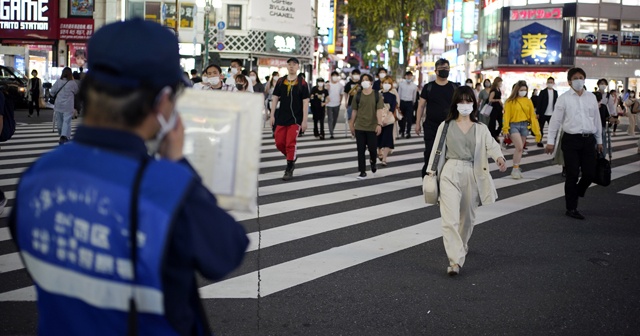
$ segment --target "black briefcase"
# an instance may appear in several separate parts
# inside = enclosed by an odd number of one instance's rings
[[[597,159],[596,168],[596,174],[593,182],[601,186],[606,186],[610,185],[611,181],[611,166],[610,161],[603,157]]]

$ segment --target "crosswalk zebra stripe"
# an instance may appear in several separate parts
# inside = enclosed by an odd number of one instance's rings
[[[264,297],[283,290],[302,284],[356,265],[400,251],[441,237],[440,217],[426,222],[359,241],[265,268],[260,271],[260,295]],[[502,200],[491,205],[478,208],[476,216],[476,225],[552,200],[563,194],[564,183],[539,189]],[[257,298],[257,283],[258,273],[256,271],[203,287],[199,289],[202,298],[246,298],[253,299]],[[612,180],[637,172],[637,162],[619,167],[613,169]]]
[[[623,194],[636,196],[640,196],[640,184],[639,184],[621,191],[619,193]]]

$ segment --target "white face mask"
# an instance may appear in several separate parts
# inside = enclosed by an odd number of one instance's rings
[[[255,76],[250,76],[251,81],[255,83],[257,81],[257,77]]]
[[[554,88],[554,84],[552,83],[547,83],[547,88],[552,89]]]
[[[473,88],[473,84],[471,83],[467,83],[466,86],[469,86],[467,87]]]
[[[385,78],[386,77],[386,73],[379,73],[379,77],[381,80]]]
[[[411,83],[413,80],[413,78],[408,78],[406,79],[407,83]]]
[[[318,85],[319,88],[323,88],[324,86],[324,82],[319,82]]]
[[[273,81],[276,82],[278,81],[279,77],[277,76],[273,76]]]
[[[392,85],[388,83],[385,83],[383,84],[382,85],[384,91],[389,91],[392,86]]]
[[[458,103],[457,106],[458,112],[463,116],[467,116],[471,114],[473,110],[473,104],[471,103]]]
[[[607,85],[599,85],[600,92],[601,91],[605,91],[607,87]]]
[[[352,76],[352,79],[355,81],[359,81],[360,79],[360,75],[355,74],[355,75]]]
[[[521,97],[525,97],[527,95],[527,91],[519,91],[519,96]]]
[[[571,83],[572,88],[576,91],[580,91],[583,90],[585,81],[584,79],[575,79],[577,80],[572,80]]]
[[[231,69],[230,71],[232,75],[236,75],[238,73],[238,69],[236,68],[231,68]]]
[[[371,82],[367,80],[368,81],[363,81],[361,84],[364,89],[367,89],[371,87]]]
[[[209,77],[205,78],[205,81],[210,84],[215,85],[219,84],[220,80],[220,78],[216,76],[214,77]]]
[[[338,76],[333,76],[331,77],[333,82],[338,82],[340,79],[340,77]]]

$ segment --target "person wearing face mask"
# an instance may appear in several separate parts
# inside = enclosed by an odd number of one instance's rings
[[[340,110],[342,100],[344,93],[344,86],[340,83],[341,78],[339,73],[334,70],[331,74],[331,81],[328,88],[329,96],[329,100],[327,104],[327,108],[328,126],[331,140],[334,138],[334,132],[337,122]]]
[[[511,93],[504,106],[503,127],[502,131],[505,138],[510,138],[515,148],[515,152],[513,156],[513,165],[511,175],[513,179],[521,179],[523,176],[520,168],[520,164],[528,134],[528,125],[531,124],[531,129],[536,137],[536,142],[540,142],[542,138],[538,122],[532,102],[527,96],[528,88],[526,81],[518,81]]]
[[[421,172],[422,177],[426,176],[427,166],[435,139],[438,127],[447,117],[451,104],[451,100],[455,91],[459,85],[448,80],[450,72],[450,64],[448,60],[444,59],[439,59],[435,64],[437,77],[435,81],[430,82],[423,87],[420,97],[416,117],[415,134],[421,136],[421,126],[424,126],[424,140],[425,144],[424,159],[424,165]],[[423,111],[426,106],[426,117],[423,124],[420,123]]]
[[[384,68],[380,68],[378,71],[378,76],[377,74],[378,79],[373,83],[373,90],[376,91],[380,91],[381,87],[381,81],[385,79],[387,76],[387,70]]]
[[[330,99],[329,95],[329,91],[325,87],[325,83],[323,78],[318,78],[316,82],[316,86],[312,90],[310,94],[311,112],[312,110],[314,125],[314,136],[321,140],[325,140],[324,123],[325,117],[326,111],[325,113],[326,106]]]
[[[28,117],[32,117],[35,108],[38,118],[40,111],[40,98],[42,95],[41,93],[42,89],[42,85],[41,80],[37,77],[39,73],[35,69],[31,71],[32,78],[28,80],[28,85],[25,94],[27,97],[29,110]]]
[[[596,151],[602,154],[603,148],[602,129],[597,101],[593,93],[584,90],[584,85],[586,74],[582,68],[573,68],[568,71],[567,79],[572,89],[560,96],[555,106],[555,110],[551,118],[545,152],[550,154],[554,152],[554,147],[560,145],[563,153],[566,170],[565,193],[566,215],[576,219],[586,219],[577,209],[579,197],[584,197],[587,189],[591,184],[596,173]],[[564,133],[561,144],[556,143],[556,137],[561,129]]]
[[[256,93],[263,93],[265,92],[265,88],[263,84],[261,82],[256,71],[252,70],[249,74],[249,77],[253,86],[253,91]]]
[[[235,81],[236,91],[241,92],[247,92],[249,87],[251,86],[247,77],[242,74],[239,74],[235,76]]]
[[[376,160],[377,158],[377,136],[380,135],[382,128],[382,121],[381,119],[384,106],[384,102],[381,98],[379,92],[372,89],[373,77],[368,74],[363,75],[361,84],[362,90],[355,95],[352,106],[353,108],[352,117],[349,122],[350,131],[356,139],[358,156],[358,170],[360,173],[357,178],[364,179],[367,177],[366,168],[366,158],[365,153],[368,148],[370,157],[371,172],[375,174],[377,170]]]
[[[536,108],[536,112],[540,129],[543,136],[544,132],[544,128],[546,123],[548,123],[553,113],[555,104],[556,104],[558,97],[558,92],[554,89],[555,83],[555,79],[552,77],[548,77],[546,85],[546,89],[542,90],[538,96],[538,104]],[[536,145],[541,148],[544,146],[541,141]]]
[[[360,89],[361,89],[359,84],[360,82],[361,73],[359,69],[354,69],[350,75],[350,80],[345,84],[344,91],[345,103],[347,107],[346,111],[347,115],[346,121],[351,120],[352,112],[352,104],[353,98]]]
[[[473,89],[473,80],[470,78],[469,78],[465,81],[465,85]]]
[[[223,82],[222,78],[222,72],[221,67],[215,64],[210,64],[204,69],[203,74],[202,81],[193,85],[193,89],[198,90],[212,90],[233,91],[237,91],[236,87],[227,84]]]
[[[229,71],[230,77],[226,78],[225,83],[230,86],[232,87],[236,87],[236,79],[237,75],[246,75],[246,72],[243,73],[243,68],[242,64],[243,64],[242,60],[238,59],[235,59],[231,61]],[[254,92],[253,87],[253,85],[249,85],[247,89],[248,92]]]
[[[399,83],[398,92],[400,100],[400,105],[399,107],[402,115],[402,119],[398,121],[399,127],[399,135],[402,137],[411,138],[411,126],[413,122],[414,112],[414,102],[418,89],[417,85],[413,81],[413,74],[411,71],[407,71],[404,76],[404,80]]]
[[[491,80],[487,79],[486,78],[483,82],[483,87],[484,87],[479,93],[477,97],[478,100],[477,100],[480,107],[479,111],[481,111],[484,106],[488,103],[488,100],[491,88]],[[482,115],[481,113],[477,113],[479,114],[479,119],[483,124],[488,125],[489,121],[489,116]]]
[[[394,132],[395,122],[388,125],[381,125],[381,131],[377,138],[377,144],[378,158],[380,159],[382,167],[387,165],[387,159],[390,153],[394,148]],[[384,104],[388,106],[388,111],[395,115],[398,108],[398,96],[393,87],[392,83],[394,82],[392,78],[388,77],[382,81],[382,89],[380,92],[383,98]]]
[[[496,162],[501,172],[506,171],[506,162],[498,143],[494,141],[491,134],[485,125],[478,122],[475,111],[478,107],[473,91],[470,87],[462,86],[455,91],[449,113],[446,119],[438,128],[436,139],[436,144],[440,143],[440,139],[444,136],[444,143],[441,152],[437,152],[438,146],[433,147],[428,164],[428,174],[438,176],[440,192],[439,202],[442,224],[442,231],[444,247],[449,260],[447,272],[451,277],[457,275],[464,264],[469,250],[468,243],[472,233],[475,222],[475,214],[479,201],[484,205],[493,204],[498,196],[489,170],[489,156]],[[435,171],[431,170],[436,156],[440,157]]]
[[[216,197],[208,191],[195,171],[183,155],[184,127],[175,108],[177,96],[190,81],[182,75],[176,35],[155,22],[134,19],[105,25],[94,33],[88,43],[88,72],[80,89],[86,113],[73,142],[41,156],[22,176],[9,222],[10,231],[37,291],[38,325],[41,333],[52,330],[63,335],[210,335],[207,318],[200,301],[196,273],[212,281],[220,280],[240,265],[249,242],[242,226],[217,205]],[[43,193],[57,193],[58,202],[44,203],[35,211],[34,205]],[[161,140],[157,155],[150,156],[144,141]],[[55,251],[56,243],[69,249]],[[32,244],[38,238],[43,244]],[[136,50],[124,54],[121,50]]]

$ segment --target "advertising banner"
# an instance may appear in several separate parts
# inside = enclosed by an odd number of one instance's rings
[[[299,34],[306,36],[315,34],[315,24],[312,19],[311,14],[311,4],[309,0],[289,0],[285,1],[279,0],[264,0],[260,1],[251,1],[250,9],[250,29],[268,31]]]
[[[559,62],[561,55],[562,37],[562,33],[547,26],[535,22],[509,33],[509,39],[508,62],[511,64],[547,64],[553,62]]]
[[[454,7],[453,28],[453,32],[452,41],[455,43],[464,43],[464,40],[461,35],[462,33],[462,24],[463,26],[462,19],[462,0],[454,0]]]
[[[58,38],[58,0],[33,0],[11,1],[2,0],[0,3],[0,39],[18,39],[41,40],[53,40]]]
[[[66,40],[88,40],[94,32],[94,19],[67,18],[61,18],[59,25],[59,38]]]
[[[462,19],[461,36],[464,39],[468,39],[472,38],[476,30],[476,4],[474,0],[462,0],[462,14],[461,21]]]
[[[94,0],[69,0],[69,17],[78,17],[93,18],[94,6]]]

